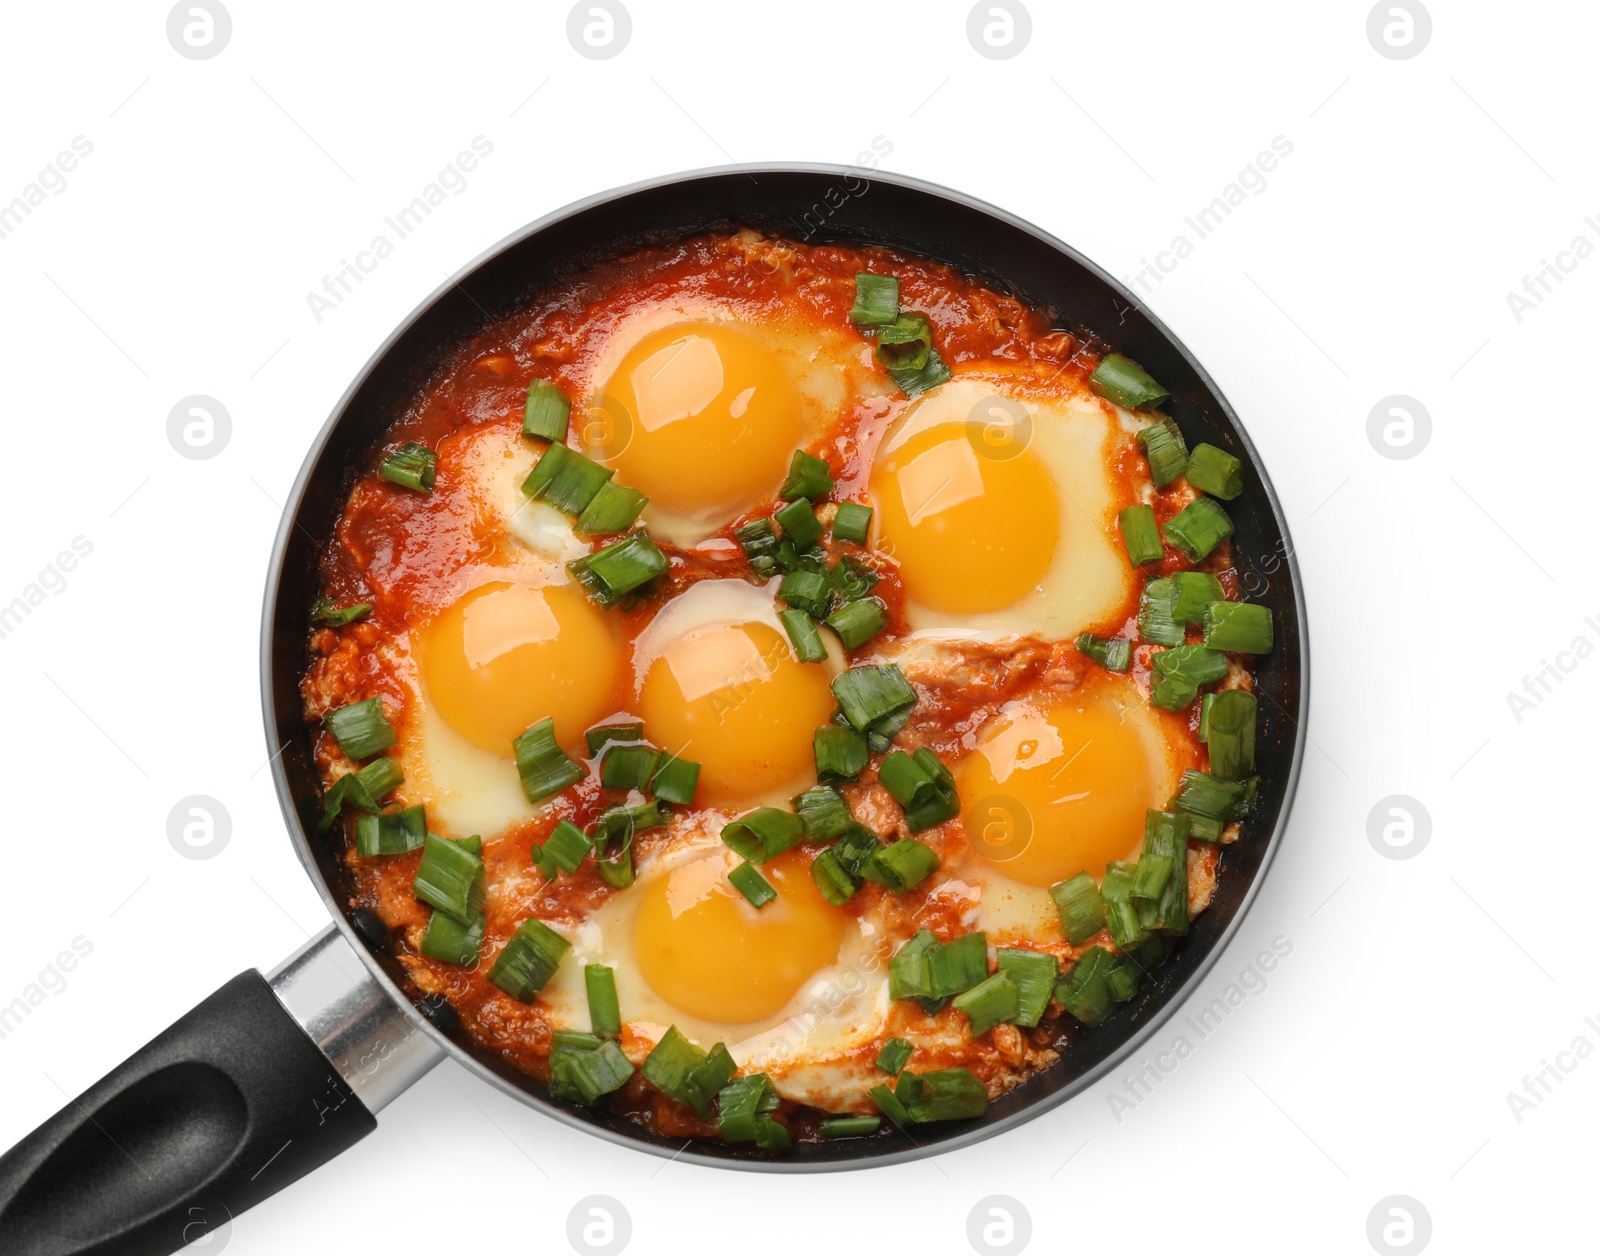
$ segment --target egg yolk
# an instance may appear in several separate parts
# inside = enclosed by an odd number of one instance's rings
[[[791,376],[775,355],[746,333],[724,324],[677,324],[648,333],[626,355],[605,385],[586,432],[602,463],[617,468],[619,479],[649,495],[656,506],[687,516],[736,509],[779,487],[803,431],[800,398]]]
[[[787,787],[813,771],[813,732],[831,717],[835,705],[826,670],[821,665],[799,662],[786,639],[768,624],[756,623],[710,625],[694,629],[673,640],[649,665],[640,688],[638,710],[651,741],[683,757],[700,763],[699,798],[707,803],[735,802]]]
[[[636,959],[644,979],[663,998],[683,1011],[710,1020],[739,1023],[758,1020],[780,1011],[812,975],[837,959],[845,927],[844,914],[824,900],[812,881],[805,858],[796,850],[780,856],[760,868],[778,896],[760,909],[753,908],[728,881],[726,857],[719,850],[683,864],[643,884],[635,930]]]
[[[1100,879],[1108,861],[1134,857],[1141,845],[1146,810],[1159,806],[1157,783],[1143,737],[1131,721],[1122,720],[1112,706],[1085,695],[1042,709],[1022,705],[1006,708],[981,735],[976,751],[964,762],[957,780],[970,847],[1010,877],[1035,886],[1050,886],[1085,870]]]
[[[567,746],[615,706],[613,692],[620,665],[620,648],[614,624],[584,596],[568,586],[542,587],[495,581],[472,590],[435,619],[421,634],[421,672],[430,702],[447,724],[477,745],[511,759],[514,739],[540,719],[553,717],[558,741]]]
[[[1029,448],[1000,459],[979,448],[965,424],[938,424],[916,434],[875,462],[869,484],[880,514],[881,545],[896,561],[909,598],[930,609],[952,613],[983,613],[1013,605],[1038,586],[1054,558],[1060,534],[1059,495],[1042,460]]]

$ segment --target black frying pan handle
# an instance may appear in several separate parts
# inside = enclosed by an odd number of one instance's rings
[[[229,982],[0,1157],[0,1252],[22,1256],[164,1256],[228,1223],[231,1218],[336,1156],[375,1128],[375,1118],[258,972],[250,969]]]

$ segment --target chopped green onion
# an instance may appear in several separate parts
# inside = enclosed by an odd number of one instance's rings
[[[337,608],[330,597],[320,596],[312,607],[311,622],[317,625],[329,627],[342,627],[365,618],[374,609],[371,602],[362,602],[343,608]]]
[[[1089,385],[1097,394],[1127,409],[1137,409],[1155,405],[1170,395],[1135,362],[1123,355],[1114,353],[1103,358],[1089,379]]]
[[[1196,571],[1179,572],[1170,577],[1175,587],[1174,618],[1183,623],[1201,623],[1206,619],[1208,607],[1226,597],[1221,582],[1214,574]]]
[[[1005,973],[997,972],[970,989],[953,997],[951,1005],[968,1016],[970,1036],[977,1037],[987,1032],[996,1025],[1014,1020],[1020,1013],[1020,995],[1016,983]]]
[[[1152,507],[1144,504],[1137,504],[1122,509],[1118,514],[1118,525],[1129,560],[1135,567],[1161,560],[1165,553]]]
[[[431,913],[419,944],[420,953],[429,958],[470,968],[478,963],[486,929],[486,917],[480,913],[469,923],[464,924],[447,913],[436,910]]]
[[[850,555],[844,555],[829,573],[829,577],[842,602],[849,603],[866,597],[881,579],[879,573]]]
[[[578,516],[586,509],[615,472],[564,444],[556,443],[549,446],[521,485],[523,494],[535,500],[542,501],[569,515]]]
[[[926,315],[913,311],[903,311],[898,314],[893,322],[883,326],[878,333],[876,355],[879,362],[892,370],[915,372],[923,370],[928,364],[932,348],[932,330]]]
[[[620,1009],[613,968],[603,964],[587,964],[584,969],[585,987],[593,1033],[605,1037],[614,1037],[621,1033]]]
[[[844,799],[837,790],[825,785],[818,785],[797,796],[793,801],[796,812],[804,826],[806,840],[818,842],[832,841],[850,831],[856,823]]]
[[[652,794],[660,801],[682,806],[690,806],[693,801],[701,765],[669,754],[663,754],[650,787]]]
[[[1220,505],[1211,498],[1201,497],[1191,502],[1165,524],[1162,530],[1164,540],[1175,547],[1191,562],[1200,562],[1224,539],[1233,534],[1233,523]]]
[[[799,661],[811,663],[822,662],[828,657],[826,648],[814,620],[805,610],[789,608],[778,612],[778,616],[790,640]],[[785,576],[786,582],[794,577]]]
[[[1059,966],[1054,956],[1044,952],[1011,948],[1000,948],[997,952],[998,972],[1013,981],[1018,992],[1018,1012],[1008,1019],[1023,1027],[1036,1027],[1048,1004],[1059,974]]]
[[[606,788],[643,791],[653,777],[660,759],[660,752],[644,744],[617,745],[613,744],[605,752],[601,765],[601,785]]]
[[[1188,482],[1196,489],[1222,500],[1233,500],[1243,489],[1242,463],[1238,458],[1209,443],[1201,443],[1191,452],[1187,473]]]
[[[1224,823],[1220,820],[1191,813],[1185,813],[1190,815],[1190,839],[1219,845],[1224,829]]]
[[[631,846],[627,846],[617,853],[611,854],[597,860],[596,866],[603,880],[614,889],[626,889],[634,883],[635,875]]]
[[[1207,743],[1212,774],[1227,780],[1238,780],[1249,776],[1255,769],[1255,744],[1257,701],[1252,693],[1235,689],[1224,689],[1213,695],[1209,713]]]
[[[530,802],[537,802],[562,790],[582,779],[586,774],[584,768],[565,754],[556,743],[553,718],[546,718],[531,726],[513,742],[514,755],[524,792]]]
[[[1105,907],[1098,888],[1092,876],[1086,872],[1080,872],[1071,878],[1050,887],[1049,893],[1056,906],[1063,933],[1067,940],[1075,945],[1085,941],[1103,928],[1105,921]]]
[[[322,798],[323,809],[318,825],[318,833],[326,833],[338,818],[343,808],[353,774],[348,774],[340,778],[323,793]]]
[[[694,1107],[703,1116],[709,1099],[690,1083],[691,1074],[708,1060],[708,1055],[672,1025],[647,1056],[640,1070],[647,1081],[669,1097]]]
[[[780,565],[778,559],[779,541],[774,524],[770,518],[761,518],[736,529],[734,535],[755,572],[763,578],[775,575]]]
[[[842,673],[831,682],[832,691],[846,720],[856,730],[865,732],[879,720],[912,709],[918,700],[916,692],[894,664],[852,668]]]
[[[608,745],[641,742],[643,738],[643,722],[629,722],[627,723],[605,724],[590,729],[584,734],[590,757],[597,757],[603,754]]]
[[[908,367],[890,367],[887,372],[892,381],[910,398],[915,398],[948,381],[953,376],[936,348],[929,347],[926,363],[919,370]]]
[[[1108,984],[1109,973],[1116,962],[1109,952],[1099,947],[1090,947],[1077,961],[1056,989],[1056,998],[1065,1010],[1086,1026],[1092,1028],[1102,1024],[1114,1001]]]
[[[777,594],[792,608],[797,609],[817,618],[824,618],[828,615],[833,595],[833,586],[826,574],[805,570],[796,570],[784,575]]]
[[[725,1087],[737,1071],[737,1066],[723,1042],[717,1042],[698,1065],[690,1070],[685,1085],[690,1097],[688,1101],[702,1118],[708,1114],[711,1099]]]
[[[591,840],[597,848],[607,847],[614,842],[630,843],[636,832],[666,825],[670,816],[658,799],[634,805],[609,808],[598,817],[593,826]]]
[[[373,760],[357,771],[341,777],[323,796],[324,808],[318,830],[324,832],[333,824],[342,808],[375,813],[381,809],[381,800],[404,782],[404,774],[397,760],[385,757]]]
[[[897,277],[862,272],[855,275],[855,300],[849,314],[850,321],[858,325],[881,326],[894,323],[899,313],[899,281]]]
[[[341,707],[326,714],[323,721],[335,738],[346,757],[357,762],[395,744],[397,737],[394,729],[385,716],[381,700],[374,697]]]
[[[869,761],[869,751],[866,736],[852,728],[829,724],[818,727],[814,734],[814,755],[818,779],[825,783],[836,783],[855,780]]]
[[[1142,855],[1137,864],[1131,887],[1132,898],[1154,900],[1159,899],[1173,870],[1173,861],[1170,857],[1147,854]]]
[[[950,819],[960,812],[953,775],[928,747],[920,747],[910,755],[902,751],[891,752],[879,766],[879,780],[904,808],[910,832],[919,832]]]
[[[603,608],[612,607],[627,594],[667,571],[671,563],[655,544],[647,531],[639,530],[585,558],[568,564],[568,569],[594,601]]]
[[[435,482],[436,472],[436,455],[425,446],[414,442],[407,442],[400,450],[389,453],[379,463],[378,472],[382,477],[400,486],[422,492],[431,492]]]
[[[1117,946],[1125,951],[1143,940],[1146,935],[1136,903],[1129,901],[1107,902],[1107,930]]]
[[[888,617],[884,602],[870,597],[848,603],[823,621],[838,635],[845,649],[852,650],[864,644],[887,626]]]
[[[591,850],[590,840],[577,825],[566,819],[561,819],[543,843],[544,854],[563,870],[569,873],[574,872]]]
[[[552,442],[564,442],[567,433],[570,413],[570,401],[560,387],[547,380],[537,379],[530,382],[525,404],[522,431],[525,436],[540,438]]]
[[[890,749],[897,734],[909,721],[912,709],[907,709],[874,722],[867,730],[868,749],[874,753],[884,753]]]
[[[911,839],[901,839],[874,852],[860,870],[860,875],[882,885],[896,893],[904,893],[922,882],[941,865],[937,854],[925,844]]]
[[[1204,645],[1215,649],[1239,653],[1264,654],[1271,652],[1273,644],[1273,626],[1271,612],[1267,606],[1255,603],[1216,601],[1205,609],[1203,630]]]
[[[875,1068],[894,1077],[905,1069],[913,1054],[913,1045],[907,1040],[896,1037],[887,1040],[876,1059]]]
[[[877,1133],[881,1126],[881,1118],[874,1116],[847,1116],[827,1118],[820,1122],[819,1129],[820,1136],[825,1140],[866,1136]]]
[[[1199,685],[1220,680],[1228,674],[1227,657],[1219,651],[1198,644],[1181,646],[1156,653],[1151,660],[1151,679],[1150,700],[1152,704],[1166,710],[1177,712],[1186,709],[1196,698]]]
[[[462,844],[428,833],[425,838],[422,857],[416,871],[413,886],[414,897],[468,925],[482,913],[486,895],[486,875],[483,860]]]
[[[561,958],[570,947],[568,940],[536,918],[531,917],[520,924],[498,956],[487,974],[488,980],[520,1002],[530,1003],[555,973]]]
[[[776,892],[756,866],[748,862],[741,862],[728,875],[729,881],[753,907],[759,909],[776,898]]]
[[[1107,973],[1107,987],[1115,1003],[1125,1002],[1136,995],[1141,984],[1143,973],[1139,966],[1128,957],[1123,957]]]
[[[1142,641],[1168,646],[1181,646],[1186,638],[1185,625],[1176,616],[1177,587],[1170,577],[1162,577],[1147,580],[1141,593],[1137,622],[1139,636]]]
[[[800,548],[808,547],[821,538],[824,526],[817,520],[809,500],[801,498],[790,502],[775,511],[773,517],[782,529],[784,535]]]
[[[627,531],[639,517],[649,500],[646,495],[633,488],[612,482],[604,483],[578,517],[574,529],[579,535],[608,535]]]
[[[605,1040],[589,1051],[569,1048],[553,1050],[551,1056],[552,1094],[559,1098],[578,1097],[591,1106],[602,1097],[619,1089],[633,1076],[634,1069],[615,1040]]]
[[[827,902],[836,906],[843,906],[860,888],[860,879],[847,868],[836,850],[830,849],[822,852],[810,864],[810,874],[817,889]]]
[[[939,1120],[981,1117],[987,1109],[988,1099],[986,1088],[966,1067],[955,1067],[924,1074],[902,1073],[894,1092],[912,1121],[920,1123]]]
[[[936,999],[960,993],[976,985],[988,976],[987,941],[984,932],[972,932],[937,946],[927,955],[928,974],[932,997]]]
[[[1189,459],[1184,440],[1176,424],[1169,418],[1164,418],[1138,432],[1137,438],[1145,453],[1154,486],[1160,489],[1184,474]]]
[[[770,807],[762,807],[724,826],[721,833],[722,841],[743,858],[752,863],[764,863],[798,844],[804,836],[804,823],[798,815]]]
[[[866,544],[874,509],[873,507],[853,502],[844,502],[839,505],[832,526],[832,535],[835,540]]]
[[[724,1141],[733,1143],[754,1141],[765,1150],[781,1150],[789,1145],[790,1140],[786,1128],[770,1114],[779,1106],[779,1097],[768,1076],[764,1072],[735,1079],[722,1088],[718,1094],[718,1127]]]
[[[421,804],[379,815],[361,815],[356,818],[355,839],[358,856],[367,857],[404,853],[422,846],[426,837],[424,812]]]
[[[1127,902],[1132,894],[1132,878],[1137,864],[1130,861],[1109,861],[1099,887],[1102,900],[1107,904]]]
[[[1184,773],[1174,804],[1175,809],[1185,811],[1196,817],[1204,817],[1225,823],[1243,818],[1254,801],[1254,790],[1248,783],[1225,780],[1202,772],[1189,770]]]
[[[797,450],[793,453],[787,477],[779,491],[779,496],[785,500],[814,499],[825,496],[832,491],[835,482],[831,475],[829,465],[824,459],[818,458],[802,450]]]
[[[903,1128],[911,1123],[911,1115],[886,1083],[879,1083],[868,1090],[868,1094],[897,1127]]]
[[[1187,855],[1190,818],[1185,812],[1168,813],[1151,810],[1146,813],[1143,855],[1140,860],[1164,857],[1171,860],[1171,872],[1155,905],[1153,916],[1148,922],[1141,912],[1141,925],[1158,927],[1179,934],[1186,933],[1189,929]]]
[[[1088,633],[1081,633],[1076,640],[1076,647],[1081,654],[1111,672],[1126,673],[1130,670],[1133,644],[1128,638],[1121,637],[1101,638]]]
[[[594,1033],[571,1030],[553,1030],[552,1035],[552,1046],[557,1049],[583,1051],[593,1051],[599,1049],[604,1038]]]
[[[940,946],[936,937],[930,930],[923,928],[907,941],[891,959],[888,966],[890,999],[931,998],[933,994],[930,959]],[[984,964],[984,976],[988,969]]]

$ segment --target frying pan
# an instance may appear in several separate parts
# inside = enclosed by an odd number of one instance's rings
[[[663,178],[584,200],[514,233],[436,290],[382,345],[335,407],[291,490],[268,573],[261,638],[262,695],[274,779],[290,837],[334,923],[266,976],[253,969],[233,979],[0,1158],[0,1250],[13,1254],[166,1253],[194,1240],[333,1157],[375,1128],[377,1112],[445,1057],[523,1102],[616,1143],[707,1165],[797,1173],[878,1165],[972,1144],[1063,1103],[1128,1058],[1194,990],[1239,925],[1282,838],[1301,764],[1309,693],[1305,608],[1288,528],[1261,463],[1226,399],[1192,356],[1123,286],[1068,246],[1020,219],[970,197],[914,179],[838,165],[777,165],[714,169]],[[308,611],[318,593],[318,544],[331,533],[355,468],[454,348],[584,262],[630,245],[743,224],[807,241],[882,244],[942,260],[1142,363],[1172,393],[1166,408],[1189,438],[1232,450],[1245,464],[1246,489],[1233,503],[1236,561],[1247,597],[1273,607],[1278,646],[1258,667],[1260,797],[1244,839],[1226,849],[1215,900],[1139,995],[1074,1043],[1058,1064],[996,1101],[981,1120],[919,1126],[915,1142],[898,1130],[872,1138],[797,1146],[776,1160],[747,1145],[699,1144],[685,1150],[618,1117],[553,1101],[536,1083],[468,1042],[449,1008],[416,1001],[380,920],[350,907],[350,881],[336,843],[317,835],[318,781],[297,683],[307,658]]]

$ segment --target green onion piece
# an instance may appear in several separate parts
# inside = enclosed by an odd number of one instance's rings
[[[1132,883],[1131,893],[1133,898],[1153,900],[1159,899],[1172,872],[1174,862],[1170,857],[1145,854],[1138,861]]]
[[[952,1006],[969,1017],[969,1034],[977,1038],[998,1024],[1012,1021],[1021,1013],[1020,996],[1016,983],[1005,973],[997,972],[970,989],[955,996],[952,1000]]]
[[[830,849],[822,852],[810,864],[810,873],[815,885],[826,901],[835,906],[843,906],[860,888],[860,879],[847,868],[836,850]]]
[[[643,738],[643,726],[642,721],[601,725],[590,729],[584,734],[590,757],[602,756],[608,745],[641,742]]]
[[[1132,880],[1137,864],[1130,861],[1109,861],[1100,885],[1101,899],[1108,904],[1126,902],[1132,897]]]
[[[1089,379],[1090,388],[1104,398],[1127,409],[1137,409],[1155,405],[1170,395],[1135,362],[1123,355],[1114,353],[1103,358]]]
[[[874,1116],[848,1116],[827,1118],[820,1122],[819,1129],[820,1136],[825,1140],[867,1136],[877,1133],[881,1126],[881,1118]]]
[[[1226,821],[1238,818],[1237,808],[1245,797],[1246,789],[1242,783],[1224,780],[1195,770],[1188,770],[1184,773],[1172,805],[1174,810],[1181,810],[1197,816]]]
[[[1212,498],[1202,497],[1193,501],[1166,523],[1162,530],[1164,540],[1175,547],[1191,562],[1200,562],[1224,539],[1233,534],[1233,523],[1221,506]]]
[[[1154,424],[1141,430],[1136,436],[1145,453],[1155,487],[1161,488],[1184,474],[1189,459],[1184,440],[1176,424],[1169,418],[1163,418]]]
[[[1222,500],[1233,500],[1243,489],[1242,463],[1238,458],[1209,443],[1201,443],[1191,452],[1187,473],[1188,482],[1196,489]]]
[[[425,837],[422,856],[416,871],[413,886],[414,897],[468,925],[482,913],[486,895],[486,875],[482,859],[463,845],[429,833]]]
[[[608,481],[602,486],[577,518],[574,530],[581,535],[608,535],[627,531],[639,517],[649,500],[646,495],[633,488]]]
[[[1125,1002],[1136,995],[1142,981],[1143,973],[1139,966],[1129,958],[1125,957],[1116,963],[1107,971],[1107,987],[1115,1003]]]
[[[936,937],[929,929],[923,928],[904,944],[890,960],[888,968],[890,999],[933,998],[930,958],[940,947]]]
[[[773,517],[782,529],[784,535],[800,548],[808,547],[821,538],[824,528],[816,517],[809,501],[802,498],[787,503],[774,512]]]
[[[570,401],[560,387],[546,380],[536,379],[530,383],[525,404],[522,431],[525,436],[540,438],[552,442],[564,442],[567,434],[570,412]]]
[[[1200,717],[1198,727],[1198,740],[1203,744],[1209,743],[1210,714],[1216,695],[1215,693],[1205,693],[1201,698]]]
[[[1151,810],[1146,813],[1144,844],[1141,865],[1148,858],[1165,857],[1171,861],[1171,872],[1155,904],[1153,918],[1149,919],[1141,912],[1140,921],[1143,927],[1158,927],[1178,934],[1187,933],[1189,926],[1188,900],[1187,853],[1190,818],[1185,812],[1168,813]]]
[[[879,842],[875,834],[864,825],[856,823],[836,841],[833,850],[847,870],[854,875],[860,871],[879,848]]]
[[[464,924],[447,913],[436,910],[431,913],[419,944],[420,953],[429,958],[470,968],[478,963],[486,929],[486,917],[480,913],[470,923]]]
[[[311,622],[316,625],[330,627],[341,627],[363,619],[371,613],[373,607],[371,602],[361,602],[345,608],[337,608],[330,597],[320,596],[312,607]]]
[[[887,372],[892,381],[910,398],[915,398],[948,381],[952,376],[948,367],[936,349],[929,347],[924,366],[915,369],[908,367],[890,367]]]
[[[636,832],[665,825],[669,819],[669,814],[658,799],[634,805],[609,808],[598,817],[592,828],[591,841],[597,848],[607,848],[614,843],[630,844]]]
[[[1085,941],[1103,928],[1105,921],[1105,907],[1098,888],[1092,876],[1086,872],[1080,872],[1071,878],[1050,887],[1049,893],[1056,906],[1063,933],[1067,940],[1075,945]]]
[[[726,1086],[737,1070],[737,1066],[724,1044],[718,1041],[713,1047],[704,1060],[691,1070],[686,1081],[686,1087],[690,1096],[689,1101],[701,1117],[708,1115],[710,1100]]]
[[[450,839],[473,855],[481,857],[482,853],[482,838],[478,835],[473,835],[464,838]]]
[[[1101,638],[1088,633],[1081,633],[1074,644],[1081,654],[1111,672],[1126,673],[1130,670],[1133,644],[1129,639],[1122,637]]]
[[[590,1032],[567,1030],[553,1030],[552,1035],[552,1046],[559,1049],[582,1051],[593,1051],[599,1049],[603,1041],[601,1036]]]
[[[917,693],[894,664],[852,668],[842,673],[831,682],[832,691],[846,720],[856,730],[866,732],[879,720],[908,711],[916,705]]]
[[[735,529],[734,535],[755,572],[764,578],[774,575],[779,568],[778,555],[779,541],[774,524],[770,518],[762,518]]]
[[[844,555],[829,573],[829,577],[842,602],[849,603],[866,597],[881,579],[880,574],[851,555]]]
[[[566,819],[561,819],[543,843],[544,852],[561,870],[573,873],[592,849],[589,839],[577,825]]]
[[[1206,619],[1208,608],[1226,597],[1223,588],[1217,577],[1209,573],[1194,571],[1185,571],[1171,576],[1176,592],[1173,617],[1182,623],[1201,623]]]
[[[893,322],[883,326],[878,333],[876,355],[879,362],[892,370],[916,372],[926,368],[932,348],[932,329],[925,315],[911,310],[898,313]]]
[[[1191,839],[1214,844],[1220,843],[1224,829],[1224,821],[1191,813],[1185,813],[1190,815],[1190,835]]]
[[[682,806],[692,805],[701,765],[664,753],[650,785],[650,792],[660,801]]]
[[[748,862],[742,862],[728,873],[728,880],[754,908],[758,909],[777,898],[776,892],[756,866]]]
[[[897,277],[862,272],[855,275],[855,300],[849,314],[850,321],[858,325],[881,326],[894,323],[899,313],[899,281]]]
[[[760,1073],[735,1079],[722,1088],[717,1096],[719,1131],[726,1142],[734,1143],[754,1141],[764,1149],[777,1150],[787,1146],[789,1142],[787,1131],[771,1114],[778,1107],[779,1098],[767,1075]]]
[[[615,472],[562,443],[549,445],[520,488],[525,495],[535,500],[543,501],[569,515],[578,516],[587,508]]]
[[[1137,906],[1133,901],[1107,902],[1107,929],[1116,945],[1125,951],[1142,941],[1146,935]]]
[[[798,815],[770,807],[762,807],[724,826],[721,833],[722,841],[750,863],[764,863],[798,844],[804,836],[804,823]]]
[[[633,884],[635,877],[631,846],[617,853],[598,859],[596,866],[603,880],[614,889],[625,889]]]
[[[797,570],[784,575],[777,594],[791,607],[817,618],[824,618],[828,615],[833,595],[833,585],[825,574],[804,570]]]
[[[847,650],[852,650],[864,644],[887,626],[888,618],[886,607],[879,599],[870,597],[850,602],[826,618],[824,622],[836,633]]]
[[[568,1097],[568,1091],[592,1106],[602,1097],[619,1089],[633,1076],[634,1068],[614,1040],[605,1040],[597,1048],[586,1051],[569,1049],[551,1052],[552,1093],[559,1097]]]
[[[355,837],[357,853],[364,858],[403,853],[423,846],[426,836],[424,812],[420,804],[380,815],[359,815],[356,820]]]
[[[404,774],[397,760],[385,757],[373,760],[357,771],[339,779],[324,797],[325,807],[320,830],[325,831],[337,814],[340,805],[356,810],[375,813],[381,810],[381,800],[404,782]]]
[[[988,1098],[985,1086],[966,1067],[955,1067],[924,1074],[902,1072],[895,1093],[913,1122],[920,1122],[981,1117],[987,1109]]]
[[[408,442],[399,450],[388,453],[379,463],[378,472],[382,477],[400,486],[422,492],[431,492],[435,482],[436,472],[436,455],[425,446],[414,442]]]
[[[1202,645],[1184,645],[1156,653],[1151,660],[1151,679],[1150,700],[1152,704],[1166,710],[1177,712],[1186,709],[1196,698],[1199,685],[1219,680],[1228,675],[1227,657],[1221,652]]]
[[[707,1099],[690,1081],[691,1074],[708,1060],[708,1054],[692,1042],[674,1025],[669,1028],[646,1058],[640,1070],[646,1080],[668,1097],[692,1106],[703,1116]]]
[[[1124,546],[1130,561],[1135,567],[1161,560],[1165,553],[1152,507],[1144,504],[1137,504],[1122,509],[1118,514],[1118,523]]]
[[[1178,646],[1183,644],[1186,635],[1184,623],[1176,617],[1177,587],[1171,578],[1161,577],[1147,580],[1141,593],[1137,621],[1139,637],[1143,641],[1166,646]]]
[[[617,745],[613,744],[605,752],[601,765],[601,785],[606,788],[643,791],[654,775],[660,759],[660,752],[644,744]]]
[[[868,1094],[897,1127],[904,1128],[911,1123],[911,1115],[886,1083],[880,1083],[868,1090]]]
[[[584,967],[585,986],[593,1033],[604,1037],[614,1037],[621,1033],[620,1009],[613,968],[602,964],[589,964]]]
[[[546,882],[555,880],[560,871],[554,860],[546,853],[542,844],[533,842],[530,847],[530,858],[533,866],[537,868]]]
[[[554,974],[562,956],[570,948],[570,942],[541,921],[531,917],[520,924],[498,956],[487,974],[488,980],[520,1002],[530,1003]]]
[[[1270,609],[1262,604],[1220,601],[1212,602],[1205,610],[1203,629],[1204,645],[1218,650],[1259,655],[1269,653],[1273,645],[1273,623]]]
[[[1063,1008],[1087,1027],[1095,1027],[1102,1023],[1109,1012],[1113,1001],[1107,978],[1115,961],[1109,952],[1099,947],[1090,947],[1077,961],[1056,989],[1056,998]]]
[[[347,774],[336,781],[322,795],[323,810],[318,825],[318,833],[326,833],[338,818],[343,808],[344,802],[349,790],[353,774]]]
[[[874,509],[873,507],[853,502],[846,502],[839,505],[832,526],[832,535],[835,540],[852,542],[858,544],[866,544]]]
[[[814,499],[825,496],[832,491],[835,482],[831,475],[829,464],[824,460],[799,449],[793,453],[787,477],[779,491],[779,496],[785,500]]]
[[[324,716],[324,723],[335,738],[346,757],[357,762],[395,744],[397,737],[394,729],[385,716],[381,700],[374,697],[330,711]]]
[[[928,956],[928,974],[932,997],[936,999],[960,993],[975,986],[988,976],[987,939],[983,931],[963,935],[932,950]]]
[[[888,1039],[880,1051],[875,1063],[877,1069],[892,1076],[899,1074],[907,1065],[913,1054],[913,1045],[907,1040],[898,1037]]]
[[[879,780],[905,809],[908,828],[913,834],[952,818],[960,811],[953,776],[933,752],[924,747],[920,747],[910,755],[902,751],[891,752],[879,766]]]
[[[867,730],[867,738],[869,750],[874,753],[885,753],[891,748],[894,738],[910,719],[910,708],[874,722]]]
[[[1014,984],[1018,993],[1018,1011],[1009,1019],[1018,1025],[1031,1028],[1037,1025],[1051,997],[1060,971],[1055,957],[1047,953],[1023,949],[1001,948],[997,952],[998,973],[1008,977]]]
[[[1213,695],[1209,711],[1207,743],[1212,774],[1223,779],[1240,780],[1254,772],[1257,701],[1252,693],[1235,689],[1224,689]]]
[[[778,612],[778,616],[790,640],[799,661],[813,663],[826,661],[827,651],[816,625],[811,616],[805,610],[789,608]],[[786,575],[785,582],[795,577]]]
[[[568,564],[568,569],[593,600],[603,608],[612,607],[627,594],[667,571],[671,565],[646,531],[639,530],[587,557]]]
[[[556,743],[553,718],[547,718],[534,724],[513,741],[514,756],[524,792],[529,801],[535,803],[564,789],[582,779],[586,774],[584,768],[565,754]]]
[[[882,885],[896,893],[904,893],[922,882],[941,865],[937,854],[925,844],[911,839],[902,839],[875,851],[860,870],[860,875]]]
[[[852,728],[829,724],[818,727],[814,734],[814,755],[818,779],[825,783],[836,783],[855,780],[869,761],[869,752],[866,736]]]
[[[806,840],[818,842],[832,841],[850,831],[856,823],[844,799],[837,790],[825,785],[818,785],[792,799],[796,812],[804,826]]]

